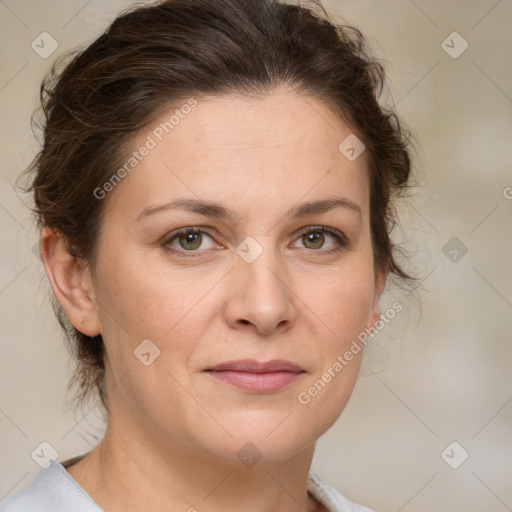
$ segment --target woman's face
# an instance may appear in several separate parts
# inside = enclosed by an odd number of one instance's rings
[[[282,90],[257,99],[242,99],[233,95],[198,98],[191,108],[177,106],[180,115],[169,122],[174,110],[167,112],[134,142],[127,176],[109,192],[99,240],[97,266],[93,281],[99,329],[105,341],[111,422],[142,433],[158,447],[178,445],[190,452],[233,461],[246,442],[254,444],[267,462],[282,460],[307,447],[332,425],[347,403],[358,373],[362,350],[348,360],[343,357],[359,334],[379,319],[378,299],[385,279],[374,274],[369,217],[369,188],[365,151],[355,160],[360,147],[338,149],[352,131],[317,99]],[[258,374],[229,362],[247,359],[262,363],[280,359],[297,366],[294,374],[281,367]],[[210,371],[225,362],[224,371]],[[188,227],[201,232],[186,235]]]

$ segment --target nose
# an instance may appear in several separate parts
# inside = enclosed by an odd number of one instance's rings
[[[267,245],[262,252],[253,262],[248,262],[237,254],[234,260],[234,267],[230,274],[229,290],[227,294],[226,321],[232,328],[239,329],[244,326],[265,336],[277,331],[281,333],[287,331],[295,322],[297,317],[296,302],[297,298],[292,289],[283,261],[276,256],[276,252]]]

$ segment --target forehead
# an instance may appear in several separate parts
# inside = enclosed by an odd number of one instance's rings
[[[349,137],[354,137],[353,131],[320,100],[285,90],[279,90],[269,94],[251,98],[231,95],[193,97],[177,102],[163,113],[134,139],[126,158],[139,152],[136,165],[116,188],[111,202],[131,217],[151,203],[165,202],[184,195],[206,200],[214,200],[247,207],[294,203],[307,196],[311,199],[337,192],[357,201],[363,211],[368,209],[368,184],[365,151],[355,160],[349,159],[339,146]]]
[[[259,96],[246,97],[237,95],[206,96],[197,98],[197,104],[188,115],[184,115],[173,129],[176,138],[186,139],[188,143],[184,149],[195,147],[194,154],[202,151],[223,151],[225,155],[236,150],[257,154],[263,158],[269,155],[278,156],[274,149],[279,149],[281,159],[295,160],[306,157],[315,159],[337,155],[340,141],[353,131],[320,100],[284,89],[278,89],[271,93]],[[158,136],[172,112],[167,111],[162,114],[155,124],[156,128],[151,131]],[[165,137],[172,134],[165,132],[160,136]],[[270,151],[264,151],[267,147]]]

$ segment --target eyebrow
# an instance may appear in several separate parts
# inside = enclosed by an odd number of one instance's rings
[[[182,209],[205,216],[234,222],[243,217],[231,208],[227,208],[218,203],[189,198],[179,198],[166,204],[155,206],[150,206],[144,209],[137,218],[135,222],[139,222],[146,217],[172,209]],[[313,214],[323,213],[335,209],[340,208],[355,212],[361,218],[362,214],[359,206],[348,198],[336,196],[328,199],[318,200],[302,203],[293,207],[285,216],[285,218],[294,219],[301,218]]]

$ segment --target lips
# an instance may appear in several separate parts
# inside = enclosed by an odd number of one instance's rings
[[[239,360],[221,363],[209,369],[211,371],[227,371],[227,370],[244,372],[259,373],[281,372],[282,371],[286,372],[301,373],[305,371],[302,368],[295,364],[285,360],[278,359],[265,362],[258,362],[254,360],[246,359],[244,360]]]
[[[253,360],[237,360],[219,364],[207,370],[214,378],[244,390],[259,393],[269,393],[277,391],[299,378],[301,374],[306,372],[301,367],[289,361],[283,360],[273,360],[265,362],[260,362]]]

